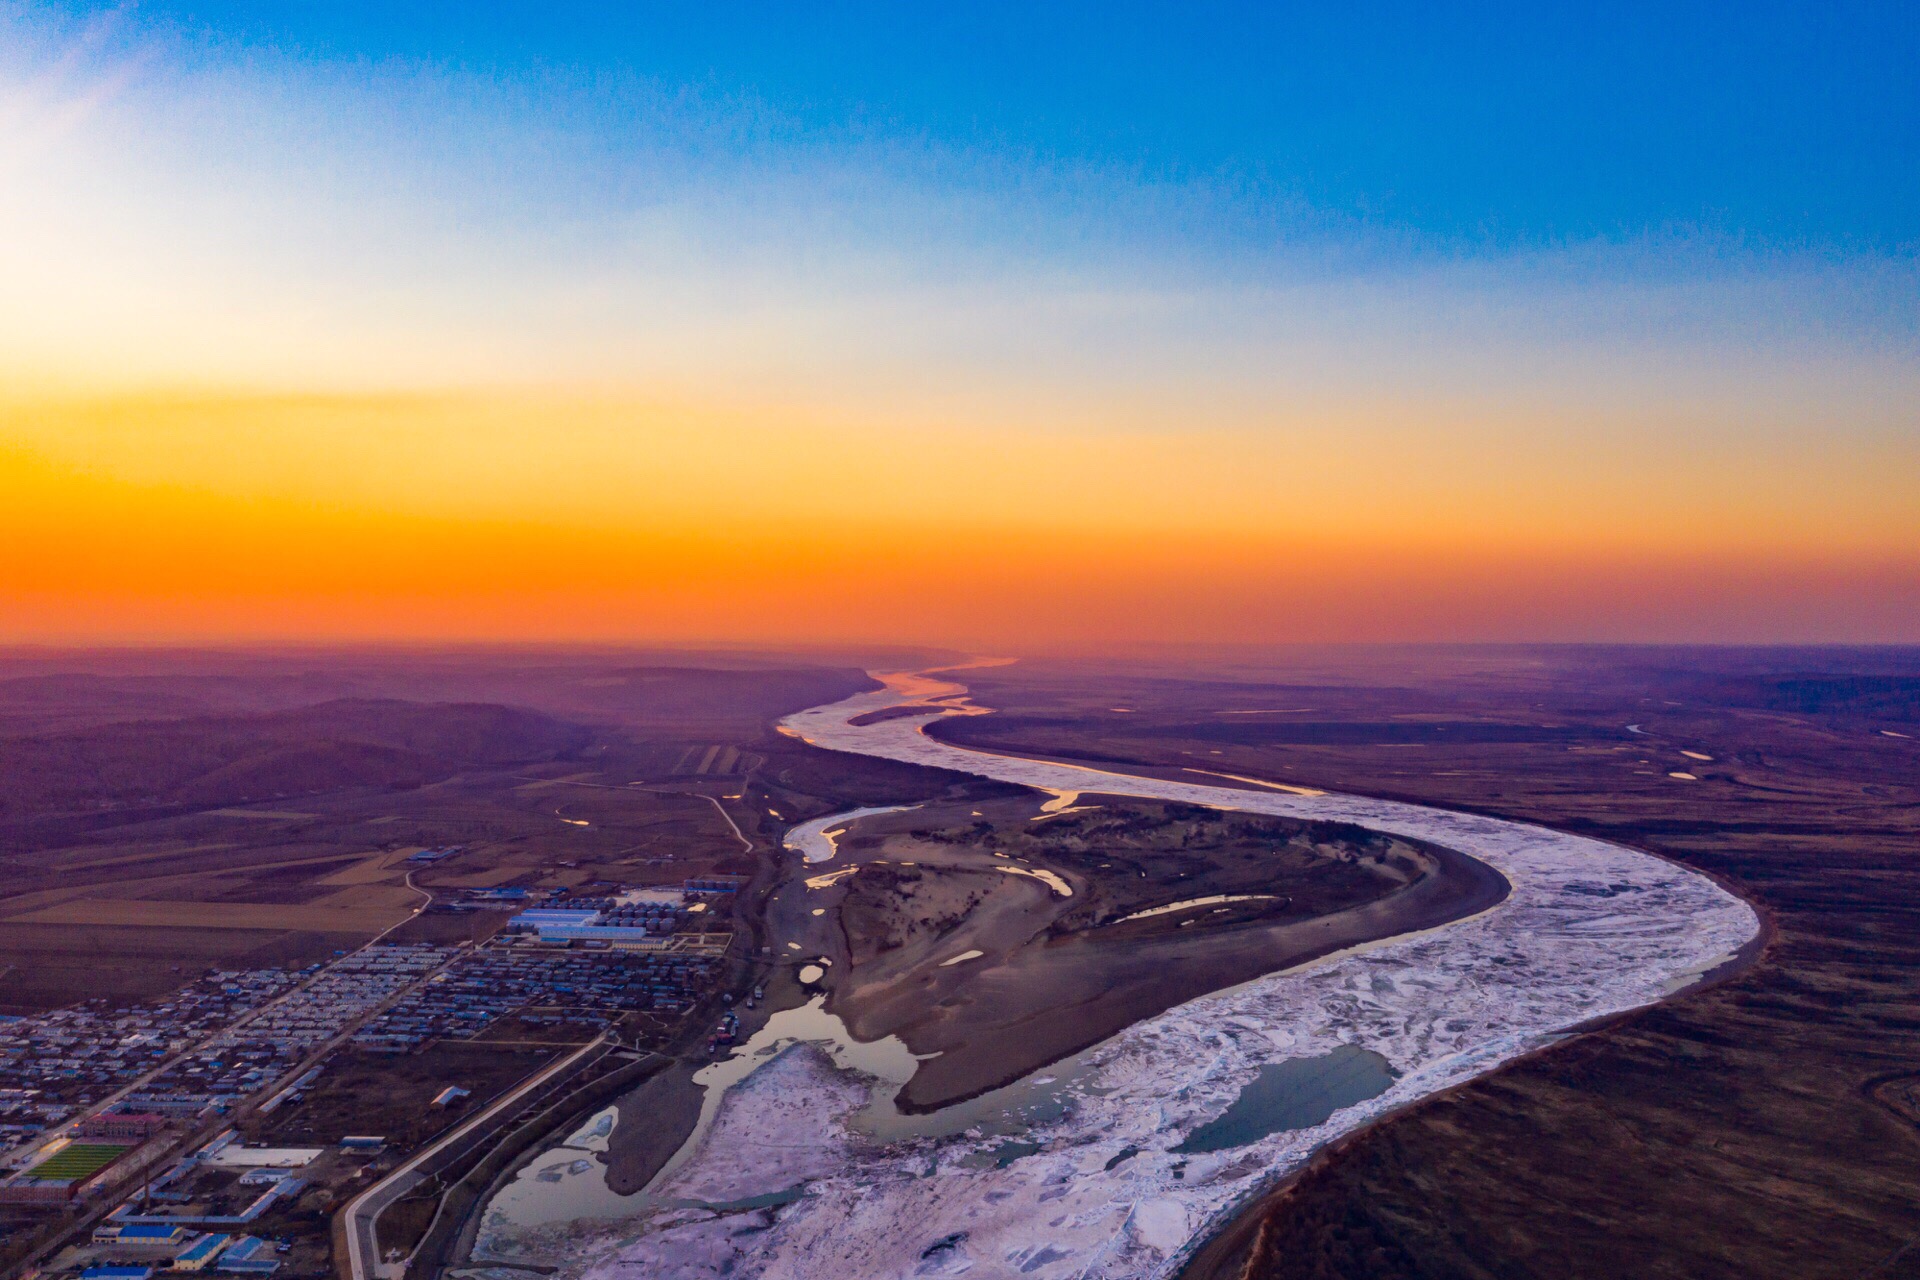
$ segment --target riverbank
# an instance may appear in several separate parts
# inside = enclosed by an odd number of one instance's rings
[[[1702,971],[1752,938],[1758,924],[1750,909],[1706,879],[1615,845],[1522,824],[1346,795],[1306,796],[1146,778],[963,750],[935,742],[918,730],[939,711],[849,723],[902,701],[900,692],[957,701],[958,686],[920,678],[787,718],[786,730],[818,746],[974,774],[1053,792],[1111,792],[1362,826],[1457,850],[1492,866],[1515,887],[1505,903],[1449,926],[1363,945],[1184,1004],[1130,1026],[1085,1055],[1085,1075],[1063,1094],[1058,1116],[1035,1123],[1016,1149],[982,1131],[885,1143],[855,1140],[852,1115],[784,1110],[763,1089],[734,1090],[710,1138],[675,1175],[689,1185],[720,1170],[752,1170],[763,1135],[845,1153],[805,1187],[736,1185],[784,1202],[741,1210],[740,1233],[714,1225],[731,1212],[716,1209],[660,1214],[582,1248],[580,1270],[593,1276],[703,1274],[722,1267],[734,1275],[888,1277],[915,1274],[1123,1278],[1170,1275],[1216,1227],[1327,1143],[1400,1106],[1491,1070],[1578,1024],[1657,1001],[1681,976]],[[1221,1151],[1177,1152],[1194,1131],[1220,1118],[1270,1064],[1328,1056],[1345,1045],[1380,1056],[1396,1075],[1390,1087],[1315,1124]]]
[[[1486,864],[1444,848],[1254,815],[1195,817],[1193,809],[1139,804],[1114,795],[1088,794],[1066,819],[1035,811],[1036,800],[935,806],[860,828],[867,833],[842,861],[862,873],[804,897],[828,915],[803,941],[836,961],[823,983],[833,1010],[861,1040],[898,1034],[922,1063],[898,1098],[903,1111],[927,1113],[1009,1083],[1191,999],[1364,943],[1433,928],[1491,909],[1507,896],[1509,884]],[[1005,870],[1049,869],[1072,884],[1069,898]],[[1181,912],[1161,904],[1216,893],[1238,899]]]

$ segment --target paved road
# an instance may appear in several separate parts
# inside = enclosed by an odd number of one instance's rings
[[[61,1131],[74,1132],[84,1121],[103,1114],[176,1065],[227,1034],[238,1031],[294,997],[325,975],[336,958],[309,979],[197,1040],[67,1122]],[[293,1079],[326,1057],[369,1020],[444,969],[444,965],[390,996],[388,1000],[350,1021],[336,1036],[240,1104],[233,1115],[252,1108],[254,1099],[269,1100]],[[224,1127],[230,1117],[222,1117],[216,1126],[194,1125],[183,1135],[153,1139],[152,1152],[139,1152],[140,1170],[156,1166],[208,1138],[215,1127]],[[100,1198],[67,1230],[24,1260],[23,1267],[39,1261],[90,1229],[93,1224],[122,1202],[117,1194]],[[413,884],[411,870],[405,876],[406,887],[423,897],[420,906],[352,952],[356,954],[374,947],[395,930],[417,918],[433,900],[432,893]]]
[[[187,1058],[205,1048],[224,1035],[239,1031],[281,1005],[290,1001],[326,975],[328,969],[345,957],[337,957],[311,977],[264,1004],[217,1028],[93,1105],[66,1123],[75,1127],[87,1120],[103,1114]],[[423,901],[404,918],[385,929],[351,953],[356,955],[374,947],[395,930],[417,918],[432,901],[432,893],[413,884],[411,870],[405,876],[406,887],[422,896]],[[256,1096],[272,1097],[271,1090],[287,1079],[297,1077],[310,1063],[304,1060],[272,1084],[256,1091]],[[363,1016],[347,1029],[349,1034],[380,1008]],[[422,983],[433,974],[422,976]]]
[[[746,836],[732,816],[716,797],[704,793],[665,786],[641,786],[637,784],[622,786],[565,779],[545,779],[522,775],[515,775],[525,781],[617,791],[641,790],[663,795],[686,796],[697,796],[712,803],[747,853],[754,852],[755,846],[752,840]]]
[[[378,1183],[351,1201],[344,1211],[349,1280],[378,1280],[383,1274],[375,1231],[379,1215],[427,1178],[426,1165],[447,1147],[507,1114],[530,1093],[577,1064],[607,1043],[607,1037],[603,1034],[571,1054],[551,1064],[413,1156]]]

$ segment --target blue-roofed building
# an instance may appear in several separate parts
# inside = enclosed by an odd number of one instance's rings
[[[523,932],[540,931],[553,927],[580,927],[593,925],[599,918],[600,911],[592,909],[533,908],[515,915],[509,919],[507,928]]]
[[[280,1266],[271,1243],[258,1237],[244,1236],[228,1246],[219,1258],[215,1269],[224,1272],[260,1274],[270,1274]]]
[[[174,1259],[171,1269],[179,1271],[199,1271],[206,1268],[232,1240],[231,1235],[216,1233],[203,1236]]]
[[[87,1268],[81,1272],[81,1280],[151,1280],[154,1274],[154,1268],[147,1266],[106,1265]]]
[[[611,944],[647,942],[651,936],[645,928],[620,926],[585,924],[581,925],[553,925],[540,927],[538,933],[542,942],[602,942]]]

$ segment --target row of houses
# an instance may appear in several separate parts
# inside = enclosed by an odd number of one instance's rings
[[[444,965],[456,949],[429,945],[393,945],[362,949],[309,972],[307,984],[173,1063],[151,1082],[142,1102],[150,1109],[166,1112],[222,1108],[267,1087],[370,1010]]]
[[[195,1233],[177,1224],[145,1224],[124,1227],[108,1226],[95,1231],[94,1243],[133,1256],[157,1254],[165,1258],[164,1263],[122,1262],[89,1266],[80,1272],[80,1280],[152,1280],[157,1271],[196,1272],[211,1270],[237,1274],[270,1275],[281,1266],[276,1243],[259,1237],[221,1233]]]
[[[73,1007],[9,1021],[0,1040],[0,1133],[26,1138],[139,1077],[173,1054],[235,1022],[295,986],[300,976],[283,970],[214,971],[161,1000],[125,1003],[95,998]]]
[[[378,1051],[405,1052],[435,1039],[471,1039],[502,1018],[517,1016],[532,1023],[567,1021],[603,1022],[634,1011],[678,1012],[692,1006],[713,980],[716,962],[707,957],[538,949],[503,938],[473,950],[369,1021],[352,1039],[357,1046]]]

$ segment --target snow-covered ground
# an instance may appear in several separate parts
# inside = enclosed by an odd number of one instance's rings
[[[1002,1138],[966,1134],[879,1145],[845,1126],[866,1090],[822,1052],[803,1046],[773,1057],[726,1095],[712,1130],[655,1199],[741,1202],[803,1186],[799,1199],[769,1208],[677,1209],[568,1241],[563,1271],[600,1280],[671,1280],[716,1276],[859,1280],[914,1276],[1135,1278],[1166,1276],[1240,1204],[1302,1164],[1317,1146],[1411,1100],[1489,1070],[1583,1020],[1653,1002],[1738,950],[1759,928],[1752,910],[1705,878],[1647,855],[1538,827],[1359,797],[1256,792],[1142,778],[970,751],[925,738],[920,727],[944,711],[853,727],[850,718],[929,692],[926,677],[910,677],[885,690],[790,716],[783,728],[822,747],[936,766],[1057,791],[1120,793],[1295,817],[1345,820],[1449,846],[1495,865],[1515,886],[1506,903],[1464,922],[1386,941],[1192,1001],[1127,1029],[1089,1053],[1066,1114],[1025,1136],[1037,1149],[1010,1159]],[[1185,1135],[1223,1113],[1264,1064],[1323,1054],[1350,1044],[1382,1054],[1400,1075],[1386,1091],[1308,1130],[1280,1132],[1243,1147],[1204,1154],[1175,1154]]]
[[[831,862],[837,854],[837,840],[852,826],[866,817],[895,812],[910,806],[895,806],[859,807],[791,827],[782,841],[787,850],[801,854],[805,863]]]

